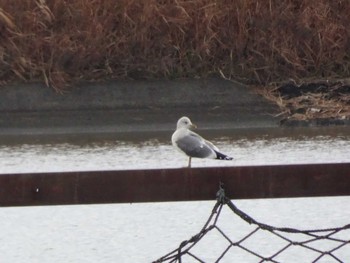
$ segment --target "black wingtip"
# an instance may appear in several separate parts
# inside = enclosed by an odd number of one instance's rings
[[[233,158],[231,157],[216,151],[215,152],[217,156],[216,159],[223,160],[233,160]]]

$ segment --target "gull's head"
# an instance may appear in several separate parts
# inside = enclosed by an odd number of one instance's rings
[[[182,117],[178,120],[177,125],[177,129],[182,128],[192,129],[196,128],[196,125],[193,124],[189,118],[184,116],[185,117]]]

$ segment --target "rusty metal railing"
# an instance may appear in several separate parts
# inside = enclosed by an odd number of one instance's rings
[[[166,169],[141,170],[99,171],[48,173],[8,174],[0,174],[0,206],[18,206],[43,205],[109,203],[142,202],[177,201],[196,200],[213,200],[220,181],[225,184],[227,195],[234,199],[261,198],[296,197],[327,196],[350,195],[350,163],[343,163],[339,164],[316,164],[230,167]]]

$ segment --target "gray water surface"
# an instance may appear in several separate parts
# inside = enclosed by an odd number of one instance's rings
[[[172,131],[167,132],[129,133],[90,135],[50,136],[4,137],[0,138],[0,168],[2,173],[40,172],[94,170],[148,169],[155,168],[167,168],[182,167],[187,165],[187,157],[173,149],[170,140]],[[206,138],[215,143],[222,152],[234,157],[234,161],[223,161],[203,159],[193,159],[193,167],[214,166],[228,166],[251,165],[278,164],[350,162],[350,128],[342,128],[304,129],[217,130],[198,130]]]
[[[0,262],[10,263],[41,262],[150,262],[173,250],[183,241],[198,233],[210,214],[215,201],[186,202],[58,206],[0,208]],[[61,171],[166,168],[182,167],[188,163],[186,157],[175,151],[170,144],[171,131],[154,133],[143,133],[55,136],[26,136],[22,137],[10,136],[0,138],[0,165],[1,173]],[[350,162],[350,128],[329,128],[325,129],[231,130],[198,130],[202,135],[211,140],[224,152],[235,157],[234,162],[194,159],[193,166],[198,167],[209,166],[314,163],[333,163]],[[292,227],[301,229],[337,227],[350,223],[350,197],[328,197],[326,198],[304,198],[241,200],[233,201],[238,207],[256,219],[267,224],[283,227]],[[241,238],[253,228],[225,208],[219,220],[219,224],[229,236]],[[207,262],[213,262],[215,256],[220,254],[227,246],[227,242],[218,235],[212,234],[195,250]],[[258,249],[260,254],[276,252],[281,245],[278,240],[262,232],[248,242],[247,246]],[[280,257],[281,262],[309,262],[316,258],[316,254],[289,249]],[[239,249],[234,249],[220,262],[260,262],[257,258]],[[350,247],[345,247],[336,254],[346,262],[350,262]],[[344,231],[341,236],[350,240],[350,231]],[[337,262],[328,257],[319,262]],[[329,245],[319,242],[317,246],[325,248]]]

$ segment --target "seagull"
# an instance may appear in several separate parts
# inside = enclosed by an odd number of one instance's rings
[[[174,147],[185,154],[189,157],[188,167],[191,167],[191,157],[202,158],[207,158],[223,160],[232,160],[233,158],[226,155],[220,152],[218,148],[212,143],[206,140],[196,133],[190,130],[196,128],[196,125],[193,124],[189,118],[184,116],[179,119],[177,123],[177,127],[175,131],[172,136],[172,143]]]

